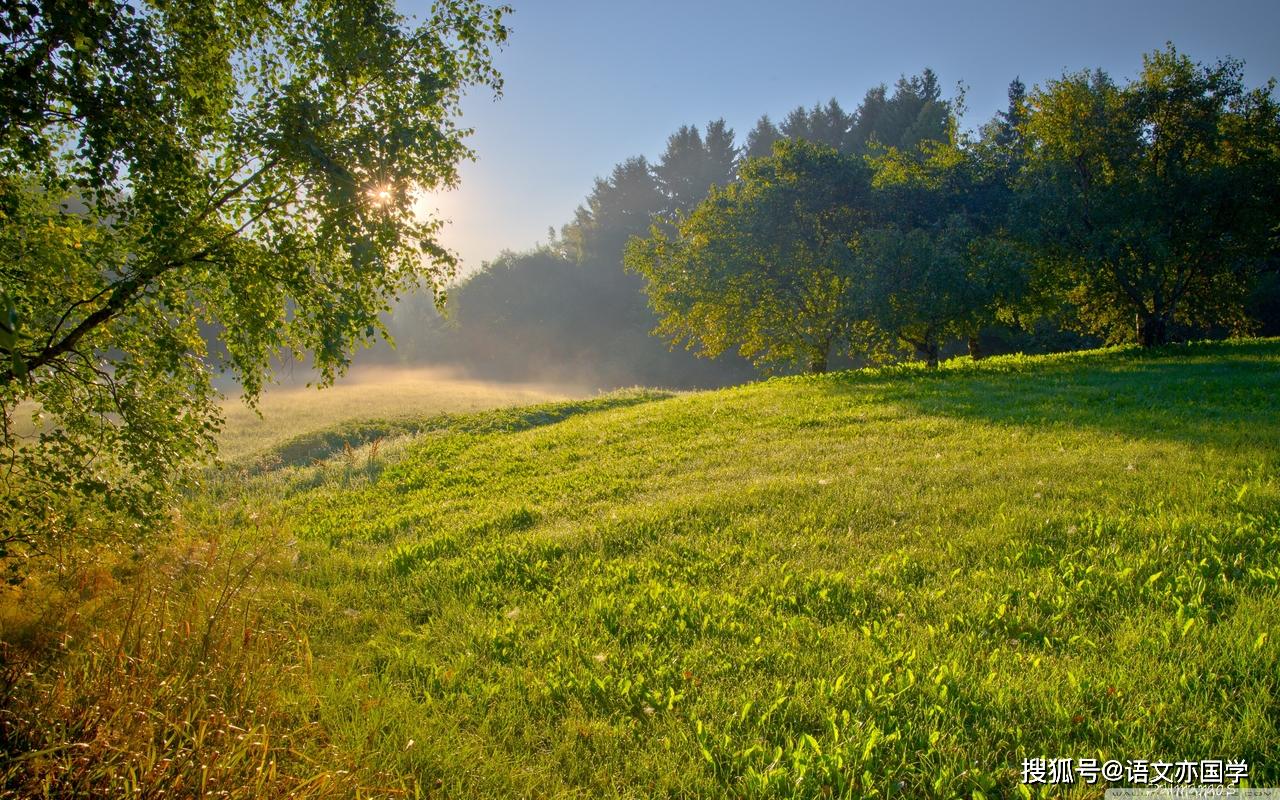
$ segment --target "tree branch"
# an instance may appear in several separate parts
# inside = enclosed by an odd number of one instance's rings
[[[296,192],[297,182],[275,195],[258,211],[236,228],[226,233],[214,242],[179,260],[170,260],[140,271],[104,289],[95,296],[100,296],[110,289],[106,302],[83,319],[56,343],[49,344],[33,357],[24,360],[25,371],[29,373],[71,352],[88,333],[119,316],[148,285],[166,273],[199,262],[203,262],[228,242],[238,236],[271,211],[278,208],[288,195]],[[0,369],[0,384],[7,384],[16,379],[17,374],[10,365]]]

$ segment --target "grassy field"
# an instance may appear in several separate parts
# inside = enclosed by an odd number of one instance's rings
[[[244,624],[245,648],[272,630],[282,670],[274,701],[294,717],[294,751],[350,770],[334,791],[449,797],[1102,797],[1103,786],[1021,787],[1023,757],[1247,761],[1254,787],[1280,783],[1280,344],[1275,340],[946,363],[935,375],[913,367],[776,380],[726,390],[683,394],[636,391],[558,404],[417,419],[399,429],[407,435],[344,451],[319,465],[280,446],[265,473],[225,473],[184,509],[184,526],[273,543]]]
[[[219,438],[219,456],[227,462],[238,462],[281,450],[286,443],[311,437],[323,438],[343,425],[377,420],[388,433],[413,425],[427,415],[475,411],[569,399],[591,393],[585,387],[521,383],[499,383],[471,379],[445,369],[423,368],[363,367],[344,376],[333,386],[323,389],[303,385],[307,376],[282,384],[269,386],[261,395],[255,409],[246,405],[236,391],[231,391],[220,403],[225,424]],[[38,409],[32,404],[23,404],[15,415],[15,428],[20,436],[31,437],[39,433],[32,416]]]
[[[898,796],[1016,795],[1023,756],[1247,760],[1257,785],[1280,784],[1280,482],[1280,345],[1268,342],[952,364],[935,376],[913,369],[780,380],[712,393],[605,397],[557,417],[426,433],[379,459],[356,453],[325,466],[284,469],[260,485],[296,538],[296,569],[284,577],[319,675],[316,714],[341,749],[382,770],[451,796],[675,795]]]
[[[424,369],[362,368],[340,380],[336,385],[320,391],[313,387],[272,386],[262,395],[256,413],[233,395],[222,403],[226,422],[219,443],[222,458],[233,461],[276,447],[292,438],[312,434],[349,421],[374,419],[397,421],[432,413],[473,411],[551,401],[584,394],[581,389],[530,384],[502,384],[473,380],[440,370]]]

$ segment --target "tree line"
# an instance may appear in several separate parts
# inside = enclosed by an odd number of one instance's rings
[[[670,230],[706,198],[712,187],[735,183],[744,165],[782,140],[814,141],[852,153],[864,153],[879,140],[905,147],[945,137],[951,108],[933,71],[869,90],[856,110],[846,112],[837,101],[792,110],[779,124],[764,115],[739,145],[735,132],[721,119],[700,127],[687,124],[671,134],[661,155],[653,162],[641,155],[624,160],[597,181],[571,221],[550,232],[547,243],[530,251],[504,254],[449,292],[447,314],[440,317],[424,298],[408,298],[387,323],[398,344],[398,357],[407,362],[445,361],[494,377],[580,380],[597,385],[655,384],[690,387],[720,385],[749,379],[757,373],[749,361],[731,352],[706,361],[672,348],[650,334],[660,322],[644,295],[645,279],[623,268],[623,253],[630,238],[646,236],[655,222]]]
[[[451,318],[389,311],[393,300],[425,285],[424,302],[438,302],[457,261],[438,241],[439,225],[413,214],[414,192],[456,184],[458,160],[468,156],[457,103],[468,87],[502,88],[491,53],[506,40],[505,8],[473,0],[440,1],[420,24],[401,17],[388,0],[353,8],[283,2],[62,4],[50,0],[0,8],[0,411],[0,562],[17,563],[28,547],[76,532],[107,536],[164,519],[174,492],[215,449],[220,417],[211,374],[232,373],[252,403],[279,355],[311,358],[323,384],[342,373],[355,349],[391,331],[414,360],[452,360],[545,379],[582,374],[594,383],[704,385],[741,380],[758,368],[796,370],[916,355],[931,363],[966,342],[974,353],[1006,346],[1053,349],[1089,341],[1163,340],[1257,330],[1280,333],[1275,229],[1280,157],[1273,83],[1247,91],[1238,61],[1197,66],[1171,48],[1148,56],[1140,78],[1121,86],[1099,71],[1070,74],[1029,92],[1015,81],[1008,108],[974,135],[959,130],[959,100],[944,98],[932,71],[869,90],[852,112],[833,101],[757,122],[741,144],[723,120],[675,131],[659,159],[629,158],[598,181],[576,215],[534,251],[505,255],[450,293]],[[669,348],[652,330],[713,360]]]
[[[723,120],[676,131],[656,163],[632,157],[601,179],[570,222],[536,251],[504,255],[450,293],[451,323],[434,322],[427,336],[393,319],[393,329],[413,352],[516,373],[529,364],[542,376],[571,365],[609,381],[698,385],[743,379],[748,363],[766,371],[809,370],[914,357],[934,366],[946,352],[1041,351],[1131,341],[1150,346],[1178,339],[1255,332],[1278,333],[1276,223],[1280,131],[1272,84],[1247,90],[1238,60],[1197,65],[1171,46],[1145,56],[1140,76],[1122,84],[1099,70],[1070,73],[1029,91],[1019,79],[1010,84],[1008,106],[974,133],[960,127],[963,98],[946,99],[932,70],[869,90],[852,112],[836,102],[796,108],[778,124],[762,116],[740,147]],[[667,342],[712,359],[700,365]]]

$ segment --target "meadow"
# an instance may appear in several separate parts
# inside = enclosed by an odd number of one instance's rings
[[[306,384],[307,374],[293,377],[282,385],[270,387],[261,397],[256,408],[249,408],[234,391],[221,403],[225,422],[219,441],[219,455],[228,462],[270,451],[290,439],[320,432],[344,423],[378,419],[390,422],[418,418],[424,414],[473,411],[565,399],[586,393],[581,387],[520,383],[496,383],[472,379],[443,369],[419,368],[365,367],[353,371],[334,385],[321,390]]]
[[[251,732],[249,744],[198,747],[173,734],[188,763],[164,755],[165,731],[190,730],[201,716],[174,700],[173,721],[153,725],[152,769],[173,776],[239,752],[245,763],[223,777],[225,788],[251,774],[297,794],[468,797],[1102,797],[1103,785],[1023,786],[1023,758],[1247,761],[1251,786],[1280,784],[1280,342],[1267,340],[947,362],[935,373],[911,366],[771,380],[708,393],[633,391],[491,411],[401,416],[396,426],[345,421],[327,439],[324,460],[276,438],[210,477],[181,510],[181,541],[157,557],[171,566],[151,633],[102,634],[105,644],[61,644],[84,686],[111,673],[112,655],[148,670],[146,652],[189,651],[203,640],[202,668],[164,667],[185,681],[241,676],[206,692],[222,718],[211,730]],[[123,620],[132,572],[121,567],[74,596]],[[11,681],[36,699],[69,692],[67,668]],[[45,754],[44,773],[28,761],[22,781],[55,774],[59,754]],[[84,721],[64,727],[63,739],[87,736]]]

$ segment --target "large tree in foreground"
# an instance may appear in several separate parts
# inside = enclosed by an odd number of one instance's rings
[[[712,358],[732,348],[761,367],[794,366],[813,372],[825,372],[830,356],[847,346],[853,333],[848,306],[857,267],[850,246],[860,226],[860,213],[868,186],[868,171],[860,160],[807,141],[782,140],[774,144],[772,157],[747,160],[737,183],[715,190],[681,222],[673,236],[656,227],[648,239],[633,239],[627,250],[626,266],[647,278],[646,293],[661,322],[656,332]]]
[[[1242,85],[1242,64],[1229,60],[1210,66],[1197,65],[1171,48],[1146,56],[1139,79],[1121,87],[1099,72],[1068,75],[1029,95],[1028,116],[1022,123],[1027,152],[1020,191],[1034,217],[1033,240],[1052,291],[1065,292],[1088,328],[1117,342],[1134,338],[1145,347],[1165,343],[1172,323],[1238,328],[1245,324],[1242,308],[1262,260],[1275,251],[1278,148],[1280,144],[1280,118],[1271,85],[1249,92]]]
[[[5,323],[0,334],[0,406],[3,410],[0,543],[37,542],[96,520],[143,519],[159,512],[183,466],[210,452],[218,421],[209,368],[229,367],[252,400],[266,379],[273,354],[311,354],[324,382],[343,370],[351,349],[381,334],[379,316],[393,296],[422,282],[438,288],[453,270],[454,258],[436,240],[440,223],[416,217],[412,205],[419,191],[456,183],[458,161],[469,155],[457,119],[460,94],[472,84],[500,89],[490,49],[505,39],[504,11],[469,0],[443,0],[420,22],[400,18],[390,0],[214,0],[178,2],[65,2],[31,0],[0,5],[0,277]],[[221,330],[220,364],[210,363],[197,323]],[[44,418],[23,428],[22,415]]]

